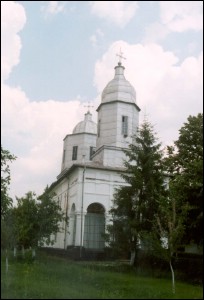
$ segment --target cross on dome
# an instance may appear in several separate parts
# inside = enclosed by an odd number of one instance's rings
[[[85,105],[83,106],[88,108],[88,111],[86,112],[90,112],[90,108],[93,108],[94,106],[89,104],[91,103],[88,101],[88,105]]]
[[[117,54],[115,55],[119,57],[119,60],[118,65],[121,65],[121,60],[123,59],[127,59],[123,56],[123,52],[121,51],[121,47],[120,50],[119,54]]]

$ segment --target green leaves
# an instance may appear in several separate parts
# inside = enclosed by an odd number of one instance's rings
[[[188,120],[180,130],[180,134],[178,139],[173,146],[168,146],[164,157],[161,146],[156,137],[152,126],[146,119],[138,130],[137,135],[133,137],[133,143],[124,151],[127,158],[124,164],[126,171],[121,174],[127,185],[119,187],[114,196],[114,205],[110,212],[113,217],[113,226],[109,225],[109,243],[116,248],[130,251],[134,243],[135,250],[140,240],[147,240],[148,233],[155,232],[154,237],[161,246],[161,238],[167,238],[169,251],[166,250],[166,255],[170,258],[173,252],[183,243],[188,243],[192,240],[198,243],[202,243],[202,225],[203,219],[202,206],[203,184],[203,115],[199,114],[196,116],[189,116]]]
[[[51,235],[53,235],[60,231],[61,227],[60,228],[60,223],[64,222],[66,227],[67,223],[66,225],[67,219],[66,221],[65,216],[61,209],[61,208],[58,203],[53,199],[54,195],[50,193],[48,188],[46,188],[45,191],[38,199],[40,201],[39,206],[39,218],[41,226],[41,234],[40,243],[44,243],[48,244],[52,243],[52,240]]]
[[[186,225],[183,243],[190,243],[192,239],[197,243],[202,243],[202,222],[203,218],[202,215],[203,207],[202,203],[203,187],[203,116],[200,112],[197,116],[189,116],[186,122],[179,131],[179,139],[174,143],[174,147],[168,149],[168,156],[165,162],[166,165],[173,175],[171,182],[171,186],[175,191],[175,197],[180,200],[180,205],[186,205],[189,209],[185,223]]]
[[[10,175],[10,171],[9,162],[11,162],[17,158],[13,155],[7,150],[3,149],[2,145],[1,147],[1,219],[5,217],[5,216],[8,211],[9,207],[11,207],[12,203],[12,199],[8,196],[8,190],[11,178]]]
[[[31,192],[26,193],[25,197],[17,198],[18,204],[13,210],[14,213],[15,231],[16,240],[18,245],[22,245],[26,248],[31,247],[36,247],[43,244],[51,244],[53,240],[52,237],[55,234],[60,231],[60,223],[64,221],[65,218],[60,206],[58,204],[53,198],[53,195],[48,192],[47,188],[41,197],[37,197],[35,193]]]
[[[152,230],[152,221],[157,210],[158,204],[158,195],[166,193],[163,184],[164,178],[162,160],[163,154],[161,148],[161,144],[158,142],[154,132],[153,127],[146,119],[138,130],[137,135],[133,137],[133,143],[129,145],[128,149],[124,150],[127,158],[124,164],[127,171],[121,174],[122,178],[126,181],[127,185],[119,188],[116,192],[114,198],[114,205],[111,211],[113,218],[113,227],[109,226],[110,237],[111,245],[124,251],[126,246],[126,253],[129,251],[137,248],[142,236],[143,232]]]

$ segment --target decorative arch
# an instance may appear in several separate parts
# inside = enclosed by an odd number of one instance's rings
[[[105,240],[104,242],[105,224],[105,210],[103,205],[99,203],[95,202],[94,202],[87,207],[87,214],[85,215],[84,232],[84,242],[83,244],[85,248],[97,250],[103,250],[104,248]]]
[[[91,204],[87,207],[87,213],[105,214],[103,213],[105,213],[105,209],[103,205],[99,203],[95,202]]]

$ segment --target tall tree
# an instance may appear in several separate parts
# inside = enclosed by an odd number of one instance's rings
[[[186,222],[186,227],[183,239],[183,244],[188,244],[192,241],[200,245],[203,241],[202,225],[203,221],[203,200],[202,202],[203,194],[203,114],[200,113],[196,116],[189,116],[187,120],[179,131],[179,139],[174,143],[174,147],[168,148],[171,152],[167,159],[168,168],[172,175],[172,185],[174,181],[174,188],[176,188],[177,194],[189,207]]]
[[[155,256],[157,256],[168,262],[169,264],[172,276],[172,290],[175,294],[175,278],[173,266],[172,261],[181,244],[182,239],[185,231],[185,227],[186,217],[189,210],[189,207],[187,203],[183,202],[181,195],[177,192],[178,188],[178,182],[171,179],[171,175],[169,175],[168,185],[167,190],[165,196],[161,195],[158,200],[158,210],[156,216],[154,220],[153,231],[147,233],[146,237],[150,242],[151,246],[150,251]],[[165,165],[165,159],[164,162]]]
[[[133,137],[133,142],[125,152],[127,159],[124,163],[126,170],[121,176],[129,186],[122,186],[116,191],[113,203],[114,203],[113,207],[110,212],[113,217],[113,225],[109,225],[107,229],[112,235],[112,239],[110,235],[110,244],[119,248],[124,247],[124,239],[126,239],[126,245],[128,246],[133,258],[132,263],[138,246],[142,241],[142,236],[143,232],[148,232],[152,230],[153,226],[153,221],[158,209],[158,200],[161,194],[165,195],[163,165],[162,163],[163,153],[161,149],[161,143],[159,143],[152,125],[146,119],[139,128],[136,136]]]
[[[189,116],[186,122],[179,132],[179,139],[175,143],[177,147],[178,151],[178,161],[180,165],[180,170],[179,174],[181,178],[181,183],[179,187],[180,191],[185,197],[186,200],[192,208],[189,211],[187,220],[186,225],[186,229],[184,238],[187,243],[193,241],[198,244],[203,242],[203,232],[202,228],[203,218],[203,114],[200,113],[196,116]]]
[[[13,155],[7,150],[3,149],[2,145],[1,148],[1,219],[4,218],[9,208],[12,204],[12,199],[9,197],[8,192],[10,181],[11,180],[9,163],[16,159],[17,158]]]
[[[164,165],[169,176],[168,196],[160,199],[158,213],[156,217],[153,234],[149,235],[148,238],[152,238],[153,249],[155,254],[161,256],[169,262],[172,275],[172,289],[175,294],[175,285],[174,272],[172,262],[173,255],[177,252],[182,243],[190,243],[192,240],[197,243],[202,243],[202,219],[203,215],[202,204],[203,182],[203,115],[199,113],[197,117],[189,116],[188,121],[179,131],[179,137],[172,148],[172,146],[167,147],[167,155],[163,161]],[[155,236],[155,232],[159,232],[161,237],[164,237],[166,241],[166,250]]]

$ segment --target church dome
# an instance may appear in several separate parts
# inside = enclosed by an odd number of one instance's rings
[[[134,88],[126,79],[124,75],[124,66],[121,65],[120,61],[117,66],[115,68],[115,75],[113,79],[107,84],[102,93],[102,96],[101,103],[105,103],[117,100],[130,103],[136,103],[136,93]]]
[[[73,130],[73,134],[82,133],[89,133],[96,134],[97,132],[97,127],[96,123],[92,121],[92,114],[88,111],[85,115],[85,116],[84,120],[80,122],[75,126]]]

